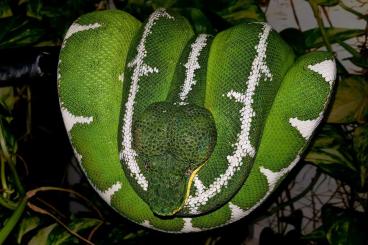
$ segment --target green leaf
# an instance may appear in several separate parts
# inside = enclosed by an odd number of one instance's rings
[[[76,237],[72,235],[62,227],[61,226],[57,226],[56,228],[51,231],[48,237],[47,244],[57,245],[62,244],[80,244],[80,241]],[[89,218],[74,218],[68,225],[69,228],[74,232],[79,234],[84,231],[93,227],[101,223],[101,221],[97,219]]]
[[[20,244],[21,244],[23,236],[30,231],[33,230],[39,226],[40,222],[40,218],[37,216],[32,216],[28,217],[24,217],[21,221],[19,225],[19,230],[17,236],[17,243]]]
[[[179,9],[175,9],[178,13],[186,17],[191,24],[196,34],[197,33],[214,33],[213,27],[208,19],[203,13],[202,11],[196,8],[181,8]]]
[[[355,161],[355,154],[351,140],[351,136],[342,130],[339,125],[326,125],[317,137],[305,158],[306,161],[314,163],[319,168],[333,177],[342,181],[354,187],[358,190],[362,190],[361,175],[360,165]]]
[[[367,164],[368,164],[368,123],[367,123],[358,127],[354,130],[353,139],[353,141],[354,149],[357,154],[358,160]]]
[[[165,8],[169,8],[173,6],[176,2],[176,0],[152,0],[152,6],[156,9],[161,7]]]
[[[58,224],[54,223],[44,228],[40,229],[34,237],[29,241],[28,245],[33,245],[48,244],[48,239],[49,235],[53,230],[54,228],[58,226]]]
[[[364,57],[361,55],[357,56],[354,56],[350,58],[347,59],[349,60],[355,65],[361,67],[368,68],[368,59]]]
[[[31,45],[35,43],[41,39],[45,32],[41,27],[39,22],[33,19],[26,19],[18,17],[9,17],[7,18],[0,19],[0,49],[21,46]]]
[[[20,100],[20,96],[16,93],[15,92],[13,87],[4,87],[0,89],[0,100],[4,107],[8,109],[6,110],[9,111],[6,115],[10,116],[10,111],[12,111],[16,103]]]
[[[42,3],[41,0],[28,0],[27,11],[27,16],[35,18],[41,20],[42,18],[41,11],[42,7]]]
[[[255,1],[243,0],[238,0],[232,5],[220,11],[216,12],[220,16],[227,21],[232,24],[236,24],[244,22],[255,21],[265,21],[265,15],[256,3]]]
[[[351,156],[350,156],[348,152],[344,152],[343,149],[335,148],[324,148],[326,149],[321,149],[318,151],[313,152],[313,151],[308,154],[306,158],[307,161],[312,162],[316,164],[322,164],[326,165],[333,164],[338,164],[348,168],[351,170],[355,171],[357,170],[353,164],[352,161],[353,161]]]
[[[364,56],[354,49],[354,48],[347,44],[343,42],[339,42],[339,44],[347,50],[351,55],[352,53],[352,57],[347,59],[349,60],[354,64],[361,67],[368,68],[368,61],[367,57]]]
[[[296,55],[300,56],[301,55],[305,53],[307,48],[306,49],[305,41],[303,33],[299,30],[294,28],[287,28],[280,32],[281,37],[292,47]]]
[[[317,4],[317,5],[324,6],[334,6],[338,4],[339,4],[340,1],[338,0],[313,0],[311,1]]]
[[[4,1],[0,1],[0,18],[2,18],[9,17],[13,15],[10,5],[10,0],[2,0]]]
[[[364,213],[339,208],[328,205],[324,205],[322,209],[322,219],[324,228],[326,233],[326,237],[330,244],[343,245],[367,244],[368,240],[367,232],[368,228],[368,223],[365,217]]]
[[[6,103],[4,102],[0,99],[0,117],[6,118],[11,117],[11,113]]]
[[[302,240],[317,241],[321,241],[321,242],[325,240],[326,238],[326,234],[323,226],[320,226],[311,232],[303,236],[302,235]]]
[[[360,176],[361,186],[364,191],[368,186],[368,153],[368,125],[367,123],[365,124],[360,126],[355,129],[353,135],[353,144],[356,155],[357,161],[360,166]]]
[[[13,133],[12,132],[11,127],[8,121],[1,117],[0,118],[0,122],[1,126],[0,130],[4,130],[2,132],[2,134],[4,138],[3,140],[5,141],[7,149],[9,152],[10,153],[16,153],[17,149],[17,141]]]
[[[330,28],[325,28],[325,30],[327,37],[331,44],[344,41],[354,37],[358,37],[359,36],[364,35],[365,31],[364,29],[356,29],[340,28],[336,28],[332,27]],[[323,40],[322,35],[319,28],[313,28],[315,29],[311,29],[304,32],[305,42],[307,48],[319,48],[323,46],[324,44]]]
[[[80,241],[61,226],[56,223],[53,224],[39,230],[36,235],[32,238],[28,244],[31,245],[47,244],[51,245],[68,244],[80,244]],[[89,218],[74,218],[67,226],[74,232],[78,233],[79,235],[83,232],[101,223],[101,221],[97,219]]]
[[[368,84],[363,77],[359,76],[350,76],[340,81],[338,85],[337,90],[333,104],[327,120],[330,123],[349,123],[356,122],[363,123],[368,121]]]

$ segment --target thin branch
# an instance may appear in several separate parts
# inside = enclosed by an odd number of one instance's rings
[[[52,205],[46,201],[38,197],[36,197],[37,198],[35,199],[41,203],[46,206],[54,212],[59,216],[63,218],[63,219],[67,219],[67,217],[63,214],[56,208]]]
[[[325,6],[322,6],[322,10],[324,15],[326,18],[328,22],[330,27],[333,27],[332,22],[327,11]]]
[[[88,237],[88,240],[92,240],[93,235],[94,235],[99,228],[104,224],[104,221],[102,221],[92,229]]]
[[[345,10],[355,15],[359,18],[368,20],[368,16],[361,13],[349,7],[342,2],[344,1],[339,1],[339,6]]]
[[[27,192],[27,197],[30,198],[37,194],[39,192],[52,191],[67,192],[72,194],[76,196],[86,202],[97,214],[101,220],[104,220],[103,216],[96,206],[88,199],[79,193],[73,190],[59,187],[55,187],[48,186],[44,187],[39,187],[34,189]]]
[[[18,154],[16,154],[16,156],[20,161],[23,165],[25,173],[26,177],[27,176],[29,175],[29,171],[28,166],[26,162],[23,157]]]
[[[39,207],[29,202],[27,204],[30,209],[38,213],[39,213],[50,216],[52,218],[65,229],[72,235],[76,237],[82,241],[90,245],[94,245],[94,243],[93,243],[72,230],[59,219],[55,216],[46,210]]]
[[[298,17],[296,13],[296,11],[295,7],[294,2],[293,0],[289,0],[290,2],[290,3],[292,10],[293,15],[296,23],[298,27],[298,31],[299,29],[301,32],[301,27]]]
[[[290,199],[286,202],[282,203],[271,209],[269,213],[272,214],[276,212],[278,212],[278,210],[285,208],[285,207],[291,205],[289,204],[294,203],[298,200],[305,196],[313,187],[317,182],[320,176],[321,176],[321,172],[317,171],[315,175],[312,179],[310,183],[304,190],[294,197]]]
[[[313,0],[309,0],[309,3],[312,9],[314,15],[317,21],[318,26],[320,30],[322,37],[323,40],[326,47],[329,52],[333,53],[333,51],[330,43],[327,36],[323,22],[322,17],[321,19],[319,7]]]

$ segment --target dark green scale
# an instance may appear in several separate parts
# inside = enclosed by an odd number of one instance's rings
[[[216,140],[216,130],[214,121],[209,111],[204,108],[193,104],[181,105],[177,105],[167,102],[158,102],[149,106],[135,123],[134,128],[134,147],[138,154],[137,160],[144,163],[144,168],[145,176],[148,176],[149,186],[147,194],[150,207],[156,214],[165,216],[172,215],[181,209],[187,195],[188,183],[194,171],[202,165],[209,157],[213,150]]]

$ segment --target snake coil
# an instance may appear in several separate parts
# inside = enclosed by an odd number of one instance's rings
[[[61,109],[66,129],[79,163],[91,184],[104,200],[125,217],[144,226],[169,232],[189,232],[205,230],[229,224],[247,215],[260,205],[297,163],[310,140],[315,129],[321,121],[334,85],[336,69],[333,56],[326,52],[312,52],[296,59],[292,50],[267,23],[249,23],[237,25],[214,36],[194,33],[189,23],[183,16],[158,8],[143,24],[127,13],[117,10],[102,11],[83,15],[71,25],[63,40],[58,69],[58,85]]]

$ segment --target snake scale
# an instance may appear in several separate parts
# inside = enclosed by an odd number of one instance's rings
[[[267,23],[245,23],[234,26],[215,35],[195,34],[189,22],[183,17],[169,10],[157,9],[143,24],[129,14],[119,10],[109,10],[85,14],[76,20],[69,29],[62,44],[58,68],[58,87],[61,110],[65,126],[77,159],[91,184],[101,197],[119,213],[134,222],[153,229],[174,233],[202,231],[229,224],[249,214],[263,202],[297,163],[308,144],[315,129],[322,119],[332,91],[336,74],[334,57],[328,52],[312,52],[297,58],[291,49]]]

